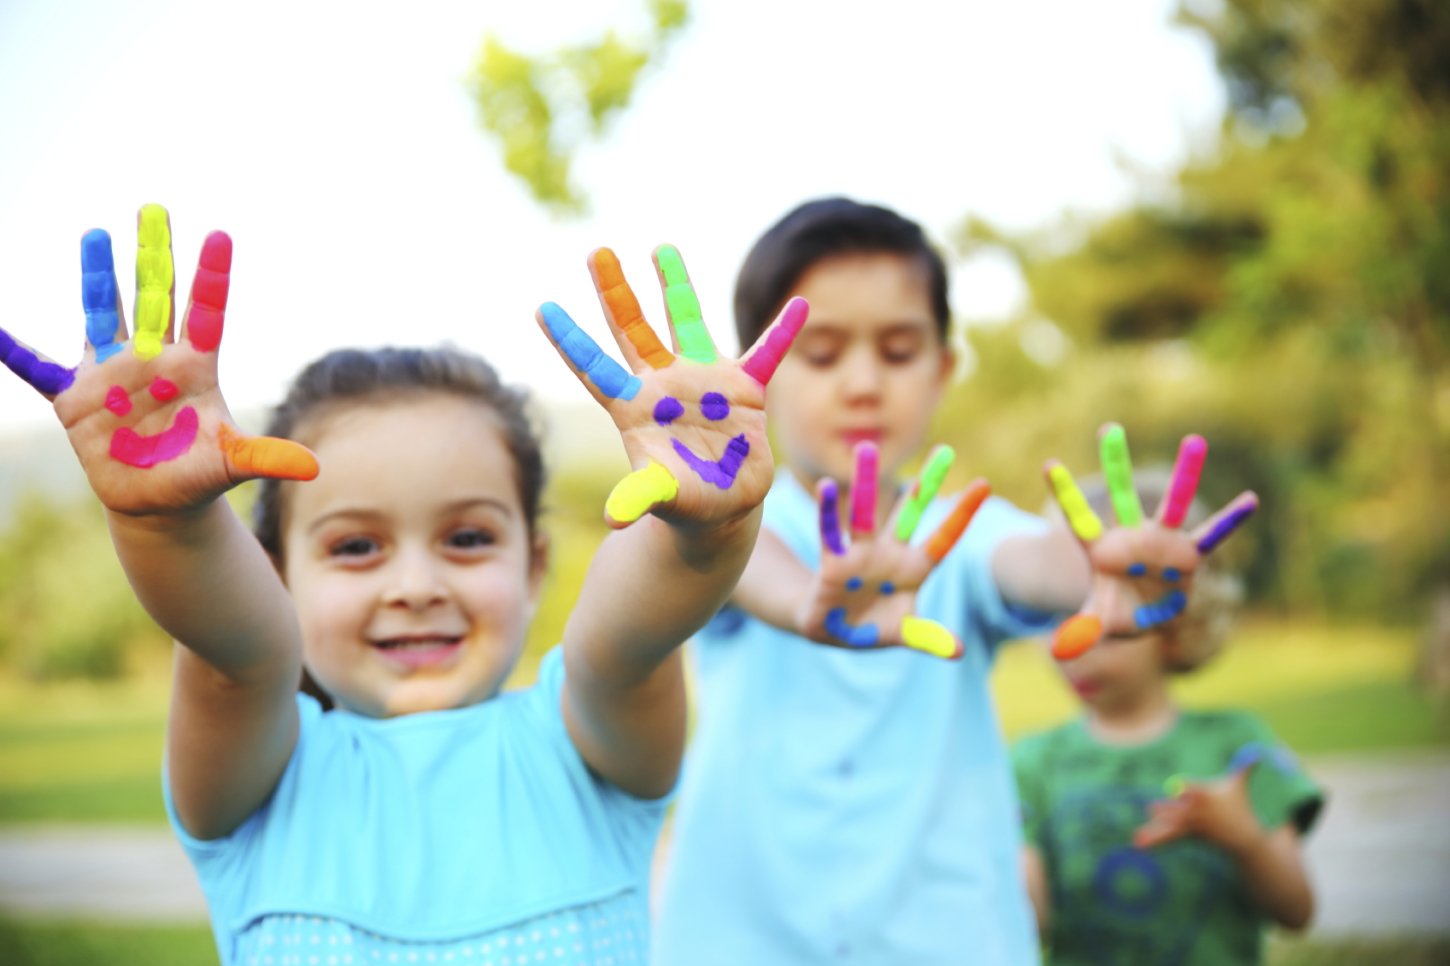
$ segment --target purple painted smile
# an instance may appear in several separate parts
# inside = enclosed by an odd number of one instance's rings
[[[695,455],[687,446],[677,439],[670,440],[676,452],[702,479],[715,485],[721,489],[727,489],[733,485],[741,465],[749,452],[750,447],[743,433],[730,441],[723,456],[717,461],[703,459]]]

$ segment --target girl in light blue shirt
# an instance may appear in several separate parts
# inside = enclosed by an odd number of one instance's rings
[[[230,278],[232,240],[218,231],[204,242],[184,326],[173,326],[170,224],[165,210],[151,204],[140,212],[134,335],[124,325],[108,234],[94,230],[81,241],[87,348],[76,369],[58,365],[0,331],[0,360],[50,399],[108,516],[117,552],[143,605],[178,642],[164,781],[168,813],[202,880],[223,964],[627,963],[646,956],[648,862],[685,741],[685,696],[677,647],[725,601],[752,550],[773,468],[764,433],[764,386],[805,316],[798,301],[743,363],[716,356],[678,252],[666,245],[655,252],[679,356],[664,348],[647,325],[611,251],[596,250],[589,263],[628,370],[614,362],[553,303],[539,309],[540,327],[619,428],[634,470],[611,494],[605,515],[615,530],[597,552],[560,646],[545,658],[536,687],[504,695],[499,689],[519,656],[545,571],[547,544],[536,523],[544,469],[519,394],[479,358],[451,349],[334,351],[302,371],[263,438],[237,431],[217,385],[216,368]],[[222,496],[240,481],[263,478],[254,537]]]

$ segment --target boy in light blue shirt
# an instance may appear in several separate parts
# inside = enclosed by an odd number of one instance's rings
[[[894,535],[899,470],[921,447],[952,370],[945,266],[916,225],[883,208],[832,198],[803,205],[767,232],[748,256],[737,283],[736,315],[741,344],[748,344],[787,298],[803,295],[812,305],[810,318],[780,367],[767,405],[782,466],[767,500],[761,539],[729,606],[697,637],[699,719],[682,786],[653,953],[658,966],[729,964],[1034,964],[1040,955],[1019,861],[1021,837],[1010,765],[988,693],[989,663],[1000,641],[1046,632],[1059,616],[1077,610],[1101,581],[1073,534],[992,497],[983,504],[962,539],[935,564],[917,566],[918,580],[883,581],[879,574],[907,571],[954,505],[943,498],[927,505],[912,545],[874,533],[856,514],[888,521],[881,533]],[[875,626],[881,647],[853,653],[822,625],[828,601],[840,598],[839,561],[850,559],[874,582],[861,591],[870,601],[850,614],[857,628]],[[839,524],[827,480],[848,480],[862,443],[879,453],[880,494],[852,485],[852,558],[833,556],[821,567],[821,544]],[[958,639],[960,659],[950,662],[909,647],[901,618],[914,614],[938,623]],[[1113,615],[1144,601],[1126,578],[1113,594]]]

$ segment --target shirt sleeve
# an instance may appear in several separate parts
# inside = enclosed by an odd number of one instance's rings
[[[1250,799],[1261,822],[1266,828],[1273,829],[1292,822],[1301,836],[1308,834],[1315,824],[1325,802],[1324,792],[1304,769],[1298,759],[1273,733],[1263,721],[1252,715],[1244,715],[1244,724],[1249,740],[1234,753],[1241,763],[1250,760],[1257,762],[1249,779]]]

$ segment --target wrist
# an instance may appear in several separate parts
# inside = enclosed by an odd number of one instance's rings
[[[132,533],[145,536],[159,535],[164,536],[183,537],[215,525],[220,514],[224,514],[229,508],[224,499],[217,497],[201,504],[174,510],[140,513],[128,513],[110,508],[106,509],[108,524],[113,533]]]
[[[667,528],[682,559],[693,564],[717,560],[740,553],[747,557],[754,546],[763,514],[762,508],[758,505],[739,515],[726,519],[703,524],[685,521],[672,521],[650,517]]]

